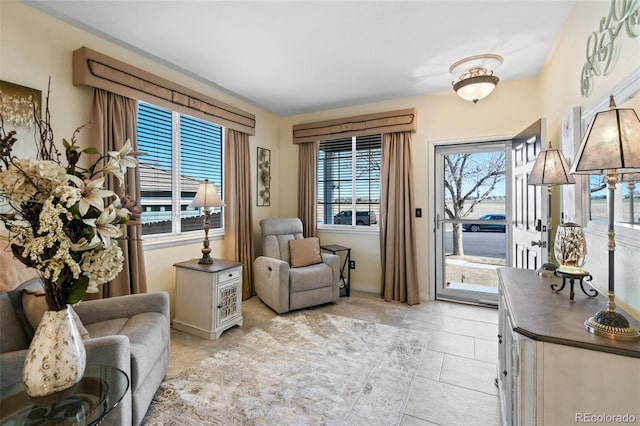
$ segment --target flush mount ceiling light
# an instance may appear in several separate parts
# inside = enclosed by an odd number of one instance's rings
[[[457,81],[452,82],[454,90],[462,99],[476,103],[480,100],[486,98],[495,88],[499,82],[499,78],[493,74],[493,70],[503,63],[503,59],[500,55],[490,54],[484,54],[468,57],[456,62],[449,69],[450,73],[459,76]]]

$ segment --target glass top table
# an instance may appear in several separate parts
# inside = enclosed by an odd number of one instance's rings
[[[51,424],[56,425],[95,425],[102,421],[121,401],[129,387],[129,379],[123,371],[114,367],[106,366],[87,366],[83,377],[72,395],[64,400],[48,405],[39,406],[33,403],[25,392],[24,383],[19,383],[5,388],[0,391],[0,425],[4,426],[33,425]]]

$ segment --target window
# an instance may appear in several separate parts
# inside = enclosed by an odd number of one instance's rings
[[[198,230],[202,230],[202,218],[199,210],[189,207],[197,191],[199,184],[206,178],[217,185],[220,196],[222,197],[222,127],[208,122],[152,105],[140,102],[138,106],[138,149],[146,153],[138,158],[141,184],[142,230],[143,235],[178,233]],[[220,211],[213,211],[210,221],[210,229],[222,228],[222,215]]]
[[[337,139],[320,142],[318,162],[318,198],[317,215],[319,224],[353,226],[377,226],[380,210],[381,147],[382,135],[371,135]]]

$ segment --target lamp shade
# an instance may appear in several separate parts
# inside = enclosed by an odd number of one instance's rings
[[[569,173],[569,167],[562,153],[559,149],[548,149],[540,152],[537,157],[528,179],[528,185],[558,185],[575,184],[575,179]]]
[[[204,208],[217,207],[225,205],[220,198],[218,194],[216,186],[212,183],[205,179],[199,186],[194,200],[190,204],[191,207]]]
[[[570,174],[606,174],[610,171],[625,172],[640,172],[640,121],[634,109],[626,108],[617,108],[611,95],[610,109],[596,114],[590,124],[582,141],[571,169]]]

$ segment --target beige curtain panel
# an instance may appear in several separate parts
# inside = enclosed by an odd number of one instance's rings
[[[317,237],[317,173],[319,149],[319,142],[310,142],[299,145],[299,186],[298,209],[298,214],[303,224],[304,233],[305,237]]]
[[[73,85],[85,85],[101,89],[130,98],[144,101],[182,113],[213,122],[228,128],[240,131],[249,135],[255,135],[256,120],[254,115],[215,99],[100,53],[84,47],[73,52]]]
[[[350,117],[317,122],[300,124],[293,126],[293,143],[300,144],[309,142],[335,139],[345,137],[362,136],[387,133],[404,132],[415,132],[417,128],[417,112],[415,108],[407,109]]]
[[[411,149],[411,132],[406,132],[383,134],[382,153],[382,181],[380,235],[382,270],[382,288],[381,295],[385,301],[396,301],[405,302],[411,305],[420,303],[416,255],[414,204],[414,191]]]
[[[255,294],[252,274],[254,255],[252,201],[250,155],[249,135],[230,129],[226,129],[225,152],[224,188],[225,214],[225,238],[224,243],[226,256],[243,263],[243,300],[249,298]]]
[[[95,88],[94,93],[92,115],[92,145],[101,152],[116,151],[121,149],[127,140],[131,140],[133,149],[137,151],[137,101],[102,90]],[[125,259],[123,270],[116,278],[108,284],[101,287],[101,291],[95,298],[117,296],[147,292],[147,288],[143,249],[141,237],[142,231],[140,226],[126,226],[124,239],[119,242]],[[139,168],[128,169],[125,179],[126,185],[120,186],[111,175],[107,181],[107,188],[113,190],[121,199],[126,195],[130,198],[139,202],[140,198],[140,185]]]

